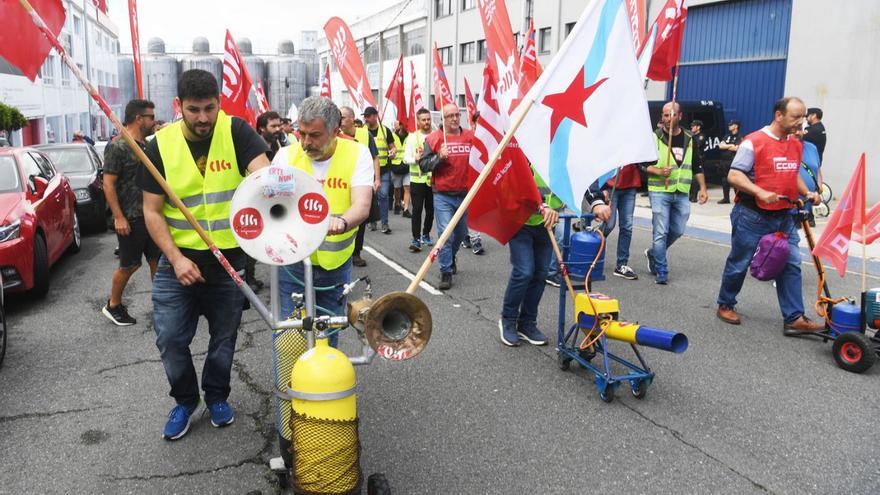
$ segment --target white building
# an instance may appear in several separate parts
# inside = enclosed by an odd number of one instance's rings
[[[97,140],[109,137],[112,126],[95,104],[90,104],[90,98],[68,68],[53,50],[42,67],[38,78],[33,84],[17,70],[0,58],[0,101],[17,108],[29,120],[29,125],[11,134],[12,145],[23,145],[70,141],[74,132],[80,130]],[[119,50],[117,28],[105,14],[96,11],[91,2],[63,0],[67,16],[60,35],[61,42],[84,75],[88,66],[90,72],[87,76],[114,110],[120,116],[126,102],[121,101],[116,56]]]

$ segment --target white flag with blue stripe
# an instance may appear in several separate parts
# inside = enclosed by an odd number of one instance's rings
[[[571,208],[579,211],[583,195],[594,181],[604,174],[618,167],[633,163],[657,161],[657,152],[644,91],[632,43],[628,16],[622,0],[594,0],[585,10],[558,53],[523,100],[534,102],[515,134],[520,146],[551,190]]]

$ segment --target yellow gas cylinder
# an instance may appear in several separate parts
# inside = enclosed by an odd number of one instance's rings
[[[317,339],[315,347],[305,352],[293,366],[289,391],[292,409],[291,420],[293,459],[293,484],[298,493],[344,494],[359,490],[361,482],[355,389],[356,379],[354,368],[345,354],[329,346],[327,339]]]

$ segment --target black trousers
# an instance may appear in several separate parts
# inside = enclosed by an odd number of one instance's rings
[[[723,198],[724,200],[729,201],[730,197],[730,185],[727,178],[732,162],[730,161],[723,160],[719,163],[720,181],[722,186]]]
[[[368,221],[364,221],[358,228],[355,240],[355,247],[353,252],[353,256],[360,256],[363,247],[365,235],[366,228]]]
[[[411,228],[413,239],[418,239],[422,235],[427,235],[430,233],[434,219],[433,193],[431,187],[423,183],[411,183],[410,188],[412,209]],[[423,209],[425,214],[423,227],[421,221]]]

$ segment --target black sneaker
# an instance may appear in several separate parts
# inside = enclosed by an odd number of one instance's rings
[[[451,289],[452,283],[452,273],[441,273],[441,280],[439,286],[439,290],[446,290]]]
[[[119,326],[128,326],[136,324],[137,320],[131,316],[129,314],[125,305],[121,304],[113,308],[109,307],[109,301],[102,309],[102,313],[116,325]]]
[[[656,275],[657,273],[655,266],[655,261],[652,253],[650,248],[646,249],[644,253],[646,258],[649,271],[652,275]]]
[[[405,218],[412,218],[412,215],[409,210],[403,210],[402,215]]]
[[[481,255],[485,252],[483,246],[482,248],[481,239],[480,238],[476,238],[471,241],[472,250],[473,254],[477,255]]]
[[[370,222],[369,225],[369,230],[371,231],[375,231],[377,230],[377,226],[376,222]]]
[[[392,231],[389,226],[388,224],[383,224],[381,228],[381,231],[382,233],[387,235],[392,233]]]
[[[549,275],[545,280],[546,284],[550,285],[557,288],[561,286],[562,282],[562,277],[560,273],[556,273],[552,275]]]
[[[471,249],[472,245],[471,239],[470,236],[466,236],[463,241],[462,240],[461,246],[467,249]]]
[[[517,327],[517,334],[519,338],[537,346],[542,346],[548,343],[547,337],[540,331],[534,323],[519,325]]]
[[[629,280],[637,280],[638,276],[637,275],[632,268],[626,265],[622,265],[618,267],[613,271],[613,275]]]

